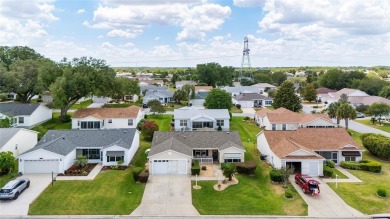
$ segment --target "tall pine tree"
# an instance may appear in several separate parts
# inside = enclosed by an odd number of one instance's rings
[[[283,107],[292,111],[297,112],[302,109],[302,107],[300,99],[295,93],[293,83],[289,81],[285,81],[280,87],[277,92],[273,100],[273,105],[272,103],[273,108],[277,109],[278,108]]]

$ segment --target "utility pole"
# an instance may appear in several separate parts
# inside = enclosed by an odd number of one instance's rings
[[[242,60],[241,65],[241,71],[238,78],[238,79],[240,83],[242,79],[246,79],[254,82],[250,59],[249,52],[250,51],[248,43],[248,38],[246,35],[244,38],[244,44]]]

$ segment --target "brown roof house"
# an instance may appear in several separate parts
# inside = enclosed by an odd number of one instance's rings
[[[338,166],[341,161],[360,161],[362,158],[362,150],[344,128],[298,128],[297,130],[283,131],[264,130],[257,135],[257,145],[258,149],[262,155],[266,155],[266,160],[275,168],[280,169],[280,168],[293,166],[295,170],[303,174],[307,174],[313,176],[323,176],[323,161],[328,160],[333,160]]]
[[[255,119],[258,125],[262,127],[266,130],[295,130],[298,128],[333,128],[337,127],[337,124],[334,124],[330,118],[325,114],[304,114],[296,113],[284,108],[279,108],[275,110],[271,110],[267,108],[263,109],[255,113]]]
[[[135,106],[131,106],[126,108],[88,108],[80,109],[76,110],[72,118],[72,129],[90,130],[103,129],[108,129],[131,128],[136,128],[139,121],[144,117],[144,113],[141,107]]]

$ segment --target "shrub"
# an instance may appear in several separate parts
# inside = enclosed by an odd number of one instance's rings
[[[354,136],[353,135],[352,131],[348,130],[347,131],[350,136]]]
[[[222,163],[221,166],[222,174],[230,180],[228,181],[231,181],[233,176],[236,171],[236,165],[233,163]]]
[[[246,121],[250,120],[251,119],[247,116],[243,119]]]
[[[330,177],[333,175],[333,171],[332,168],[326,165],[323,165],[323,172],[325,176]]]
[[[240,104],[236,104],[236,108],[239,109],[241,109],[241,105]]]
[[[207,167],[206,166],[202,166],[202,168],[201,169],[205,171],[206,169],[207,171]]]
[[[355,110],[356,108],[356,111],[363,113],[366,113],[369,106],[367,105],[360,105],[356,106]]]
[[[363,144],[365,148],[373,154],[373,155],[383,159],[390,160],[390,138],[387,137],[383,135],[379,134],[366,133],[361,135],[361,139]]]
[[[71,116],[68,114],[67,114],[63,117],[65,118],[59,117],[59,120],[64,123],[72,121],[71,120]]]
[[[374,161],[370,161],[364,160],[364,162],[359,162],[360,166],[360,169],[366,171],[377,173],[380,173],[382,168],[382,164],[378,162]]]
[[[335,162],[331,160],[326,160],[325,163],[325,165],[331,168],[334,168],[335,166]]]
[[[141,126],[141,133],[143,137],[146,141],[152,141],[154,132],[159,130],[159,128],[157,124],[152,120],[150,121],[146,120]]]
[[[283,182],[282,170],[276,169],[272,169],[270,172],[270,177],[271,181],[276,182]]]
[[[8,151],[2,151],[4,152],[0,152],[0,172],[1,174],[5,174],[11,172],[12,172],[13,169],[16,168],[15,157],[14,157],[12,152]]]
[[[286,191],[285,189],[285,198],[286,198],[290,199],[293,198],[293,191],[291,189],[287,189]]]
[[[148,181],[149,173],[150,172],[141,172],[138,176],[139,181],[142,183],[146,183]]]
[[[252,162],[254,161],[250,162],[242,162],[236,163],[237,172],[241,174],[251,175],[254,174],[257,166],[256,162]]]
[[[232,121],[232,114],[230,110],[229,109],[229,113],[230,121]]]
[[[136,129],[139,131],[141,131],[141,126],[142,128],[143,124],[146,120],[145,119],[141,119],[138,123]]]
[[[222,131],[222,128],[219,124],[217,130],[218,131]]]
[[[140,167],[134,167],[132,171],[133,178],[136,183],[138,181],[138,177],[141,172],[142,172],[142,168]]]
[[[82,155],[78,155],[74,161],[74,165],[75,165],[79,167],[79,169],[81,169],[85,166],[87,165],[88,161],[87,157]]]
[[[381,188],[377,190],[377,195],[381,197],[387,197],[387,191],[384,189]]]
[[[194,161],[191,168],[191,174],[194,175],[199,175],[200,173],[200,169],[199,162],[198,160],[194,160]]]
[[[317,106],[313,106],[313,108],[320,108]]]
[[[355,170],[359,170],[360,168],[360,164],[356,162],[352,161],[342,161],[340,164],[341,167],[347,169]]]

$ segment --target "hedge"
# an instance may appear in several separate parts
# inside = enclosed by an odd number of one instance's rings
[[[342,161],[340,164],[341,167],[347,169],[355,170],[359,170],[360,168],[360,164],[356,162],[352,161]]]
[[[134,167],[132,171],[134,181],[136,182],[138,181],[138,177],[140,173],[141,173],[143,169],[140,167]]]
[[[390,138],[380,134],[367,133],[361,135],[361,139],[364,146],[370,153],[378,157],[383,159],[390,160]]]
[[[351,161],[342,161],[340,165],[342,167],[346,169],[358,170],[362,170],[370,172],[379,173],[380,173],[382,168],[382,164],[378,162],[374,161],[366,160],[361,160],[359,163]]]
[[[237,172],[241,174],[251,175],[254,174],[257,166],[256,162],[252,161],[250,162],[239,162],[234,164],[236,164]]]
[[[271,181],[276,182],[283,182],[282,170],[276,169],[272,169],[270,172],[270,177]]]
[[[138,177],[139,181],[142,183],[146,183],[148,181],[149,173],[150,172],[143,172],[139,174]]]
[[[333,171],[332,168],[326,165],[323,165],[323,172],[325,176],[330,177],[333,175]]]
[[[334,168],[335,166],[335,162],[331,160],[326,160],[325,163],[325,165],[331,168]]]
[[[200,173],[200,167],[198,159],[197,161],[196,159],[193,163],[192,167],[191,168],[191,174],[194,175],[199,175]]]

